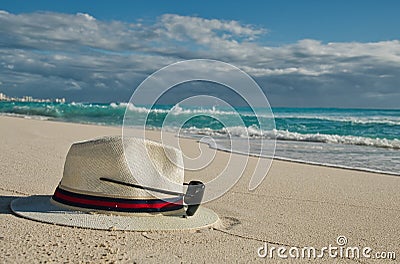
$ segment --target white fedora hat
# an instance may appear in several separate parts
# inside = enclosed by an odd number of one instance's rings
[[[218,216],[211,210],[200,206],[201,201],[205,186],[200,181],[193,181],[188,184],[187,190],[184,194],[184,175],[182,153],[177,149],[147,140],[135,138],[124,138],[117,136],[113,136],[75,143],[71,147],[65,161],[63,177],[53,195],[38,195],[19,198],[12,201],[10,207],[15,214],[26,218],[43,222],[62,225],[96,229],[110,229],[139,231],[195,229],[215,225],[219,220]],[[146,179],[146,185],[142,185],[135,179]]]

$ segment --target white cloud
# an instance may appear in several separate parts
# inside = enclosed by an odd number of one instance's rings
[[[181,16],[172,14],[166,14],[161,17],[160,22],[161,28],[158,32],[166,35],[171,38],[181,40],[191,39],[201,44],[209,44],[213,40],[221,40],[242,37],[247,40],[253,40],[261,34],[265,33],[265,30],[261,29],[257,29],[248,25],[242,25],[236,21],[226,21],[215,19],[207,19],[196,17]]]
[[[305,105],[322,104],[321,95],[338,95],[337,104],[351,104],[349,97],[357,94],[361,103],[369,107],[374,96],[388,99],[382,103],[398,108],[400,77],[400,40],[365,43],[352,42],[344,43],[324,43],[310,39],[301,40],[295,43],[272,47],[262,44],[259,36],[266,36],[268,30],[252,25],[246,25],[239,22],[169,14],[165,14],[151,23],[145,24],[139,18],[137,23],[126,23],[118,21],[101,21],[88,14],[34,13],[15,15],[0,10],[0,78],[3,82],[3,87],[14,87],[11,91],[23,93],[31,89],[39,95],[43,93],[65,93],[72,92],[70,96],[81,97],[101,96],[101,100],[115,100],[115,95],[127,100],[134,87],[149,74],[158,69],[169,64],[183,59],[210,58],[232,63],[255,77],[267,91],[273,104],[297,104],[293,98],[287,98],[290,90],[290,96],[302,97]]]

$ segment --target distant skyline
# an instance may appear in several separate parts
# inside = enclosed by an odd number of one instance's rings
[[[272,106],[299,107],[347,107],[400,108],[400,46],[398,25],[400,25],[400,1],[281,1],[277,2],[261,1],[145,1],[91,2],[59,1],[11,1],[0,5],[0,42],[0,91],[12,96],[28,95],[39,98],[64,97],[69,101],[87,101],[100,102],[127,101],[137,85],[153,72],[171,63],[187,59],[205,58],[219,60],[235,65],[252,76],[265,92]],[[201,91],[223,97],[213,86],[205,86]],[[195,94],[199,87],[187,85],[185,94]]]

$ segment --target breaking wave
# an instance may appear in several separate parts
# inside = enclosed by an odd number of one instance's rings
[[[291,132],[287,130],[279,130],[275,129],[270,131],[260,131],[257,127],[253,126],[247,128],[238,126],[236,127],[229,127],[216,130],[208,128],[200,128],[192,127],[181,130],[182,132],[188,134],[225,137],[229,135],[231,136],[251,139],[252,138],[260,139],[260,138],[292,141],[313,142],[324,143],[341,144],[365,146],[377,147],[381,148],[400,149],[400,140],[396,139],[391,140],[383,138],[373,138],[354,136],[331,135],[318,133],[312,134],[302,134],[295,132]]]

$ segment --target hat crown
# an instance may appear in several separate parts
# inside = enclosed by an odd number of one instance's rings
[[[108,197],[114,197],[134,199],[147,199],[155,197],[145,190],[103,181],[99,178],[107,178],[123,182],[140,185],[144,184],[155,188],[166,189],[177,192],[182,192],[184,179],[183,162],[182,154],[180,150],[151,141],[132,137],[109,136],[92,140],[80,142],[73,144],[68,152],[64,167],[63,177],[60,183],[61,188],[75,192]],[[160,194],[161,197],[167,198],[171,195]],[[139,183],[137,179],[142,179]]]

